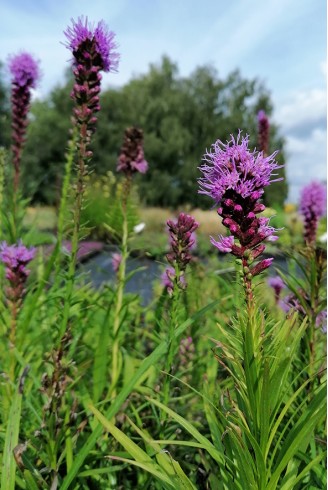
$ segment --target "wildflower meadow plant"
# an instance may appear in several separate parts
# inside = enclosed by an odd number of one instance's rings
[[[150,303],[144,306],[139,293],[127,292],[126,284],[136,272],[150,280],[143,266],[130,271],[135,261],[132,248],[137,231],[131,223],[134,178],[150,171],[144,154],[142,129],[130,125],[126,130],[116,164],[120,182],[112,193],[115,180],[107,186],[95,186],[95,194],[102,192],[102,216],[108,215],[104,228],[118,249],[113,253],[100,243],[98,249],[110,254],[106,264],[109,283],[96,288],[78,263],[80,242],[87,231],[81,212],[87,200],[88,171],[100,107],[101,73],[117,71],[119,58],[114,37],[103,21],[92,25],[86,17],[80,17],[65,30],[65,46],[71,51],[74,82],[72,93],[74,104],[71,135],[68,145],[56,231],[52,247],[36,249],[32,226],[12,229],[6,224],[7,207],[0,191],[0,319],[0,366],[0,451],[1,490],[30,489],[144,489],[295,490],[324,487],[325,480],[324,459],[325,455],[324,426],[325,417],[324,336],[327,314],[322,283],[325,276],[325,251],[314,240],[318,218],[323,214],[322,193],[307,193],[304,208],[307,242],[299,253],[297,274],[284,274],[268,279],[278,305],[284,301],[287,314],[272,307],[272,300],[261,291],[268,284],[264,276],[272,264],[279,232],[263,214],[266,188],[278,180],[276,154],[268,155],[269,122],[263,111],[258,114],[260,151],[250,149],[249,136],[232,135],[227,143],[215,142],[200,167],[200,193],[213,200],[226,232],[209,238],[213,257],[194,256],[199,223],[191,214],[182,213],[167,221],[169,251],[163,250],[167,263],[159,295],[155,287]],[[5,152],[0,149],[0,188],[5,192],[12,182],[19,205],[19,171],[32,87],[36,87],[40,67],[26,52],[12,59],[14,173],[7,176]],[[212,264],[224,254],[235,258],[237,276],[228,269],[212,271]],[[269,241],[270,257],[264,255]],[[101,181],[109,183],[109,174]],[[148,260],[147,250],[141,262]]]

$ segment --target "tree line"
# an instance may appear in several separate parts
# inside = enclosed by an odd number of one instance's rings
[[[242,77],[237,69],[223,79],[212,66],[200,66],[188,77],[180,76],[177,65],[165,56],[159,63],[150,65],[148,72],[134,78],[122,87],[103,90],[101,97],[101,111],[98,118],[97,131],[94,139],[92,167],[96,174],[104,174],[109,170],[115,172],[117,159],[126,127],[137,126],[143,130],[145,157],[149,164],[148,174],[137,177],[140,198],[145,205],[177,207],[183,205],[208,207],[207,199],[198,194],[199,167],[203,155],[216,139],[226,140],[241,129],[250,135],[250,146],[257,146],[257,112],[262,109],[270,116],[273,110],[269,90],[257,79],[249,80]],[[73,81],[68,73],[64,85],[55,87],[45,99],[35,101],[32,105],[28,136],[23,158],[22,178],[24,193],[40,203],[54,204],[57,198],[64,166],[72,109],[70,94]],[[0,80],[0,145],[9,147],[10,127],[9,102],[9,88]],[[266,190],[266,203],[273,207],[282,205],[287,196],[287,183],[284,179]],[[279,150],[278,162],[284,163],[284,139],[275,124],[270,125],[270,152]],[[285,177],[285,169],[281,168],[280,175]]]

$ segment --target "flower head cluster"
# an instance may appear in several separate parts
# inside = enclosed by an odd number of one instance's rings
[[[171,250],[167,257],[168,262],[173,266],[177,264],[180,271],[184,271],[192,258],[190,252],[195,242],[193,236],[193,234],[199,225],[192,216],[180,213],[177,222],[170,220],[167,221],[167,225],[169,230]]]
[[[231,135],[231,140],[224,144],[219,140],[214,144],[211,152],[206,153],[204,157],[205,163],[199,168],[204,175],[199,181],[201,194],[209,195],[219,206],[218,213],[222,218],[222,224],[229,229],[230,235],[226,237],[220,236],[218,241],[211,237],[211,243],[224,253],[231,253],[243,262],[244,283],[247,293],[251,298],[251,279],[271,265],[273,258],[264,259],[251,267],[252,262],[261,255],[265,249],[264,240],[273,241],[277,239],[276,229],[269,225],[269,218],[257,216],[266,209],[260,200],[266,186],[280,178],[271,179],[275,176],[274,171],[280,168],[275,159],[276,152],[269,156],[265,156],[262,152],[250,151],[248,147],[248,136],[241,138],[240,132],[236,139]]]
[[[319,182],[313,181],[302,189],[301,196],[301,201],[299,210],[303,217],[304,221],[304,236],[305,242],[309,245],[314,244],[316,240],[316,235],[319,219],[326,213],[326,186]]]
[[[104,22],[99,22],[96,27],[89,23],[88,18],[81,16],[76,22],[72,19],[72,26],[67,28],[64,33],[67,39],[66,47],[73,53],[73,71],[75,79],[72,93],[72,97],[75,101],[77,106],[74,111],[75,120],[78,125],[86,127],[86,142],[89,143],[90,136],[95,130],[96,118],[94,114],[100,110],[99,98],[101,77],[100,71],[111,72],[117,71],[119,55],[115,50],[117,46],[114,40],[115,34],[109,31]]]
[[[24,87],[35,88],[40,77],[39,63],[27,52],[23,52],[17,55],[9,57],[9,69],[11,73],[12,77],[12,83],[19,87]]]
[[[248,147],[249,137],[241,137],[240,132],[236,139],[231,135],[231,140],[225,144],[219,140],[213,145],[212,150],[204,155],[204,164],[200,167],[203,177],[199,179],[200,187],[199,193],[210,196],[218,205],[223,199],[239,197],[244,200],[248,198],[249,200],[258,201],[264,191],[264,187],[275,181],[282,180],[281,178],[271,179],[275,170],[281,168],[275,161],[276,152],[269,156],[264,156],[262,152],[250,151]]]
[[[130,175],[136,172],[146,173],[148,169],[148,162],[144,159],[143,140],[143,134],[142,130],[134,127],[125,129],[124,140],[120,153],[117,164],[117,171],[125,173],[126,175]]]
[[[9,68],[12,79],[12,92],[11,96],[12,110],[12,142],[13,160],[15,171],[15,190],[17,190],[18,184],[20,160],[23,147],[25,140],[26,128],[28,124],[27,116],[30,107],[31,89],[36,87],[40,76],[39,64],[28,52],[23,52],[9,58]]]
[[[260,151],[262,151],[264,155],[267,155],[269,150],[269,131],[270,127],[269,120],[264,110],[260,110],[257,117],[258,119],[258,142]]]
[[[26,266],[35,256],[35,248],[26,248],[21,242],[17,245],[9,245],[4,241],[0,246],[0,259],[6,267],[6,277],[11,285],[6,292],[7,298],[12,301],[18,301],[23,298],[25,291],[24,286],[30,271]]]

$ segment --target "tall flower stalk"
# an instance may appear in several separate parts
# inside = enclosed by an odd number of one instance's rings
[[[252,279],[271,265],[273,258],[258,260],[265,250],[265,241],[277,241],[276,229],[269,225],[269,219],[258,215],[265,210],[265,206],[260,200],[264,192],[264,188],[272,182],[282,179],[274,177],[274,171],[281,167],[275,162],[276,152],[269,156],[265,156],[262,152],[250,151],[248,147],[249,136],[241,137],[240,132],[236,139],[232,135],[229,142],[223,144],[219,139],[212,147],[212,151],[205,154],[204,159],[205,163],[200,167],[203,177],[199,180],[200,186],[200,193],[211,197],[219,207],[217,211],[222,218],[222,223],[231,233],[227,236],[219,236],[219,240],[211,239],[212,244],[222,253],[230,253],[236,257],[241,265],[241,273],[242,283],[245,291],[247,307],[252,308],[254,298]]]
[[[264,348],[265,328],[265,318],[261,309],[257,308],[253,280],[272,264],[273,258],[261,258],[267,240],[277,240],[276,229],[269,225],[269,219],[259,216],[266,209],[261,200],[265,187],[276,180],[274,173],[279,167],[275,161],[275,153],[268,157],[262,152],[251,151],[248,146],[248,136],[242,137],[240,132],[236,138],[232,137],[225,145],[219,139],[204,156],[204,162],[200,169],[203,175],[200,181],[200,192],[212,198],[218,207],[218,213],[222,218],[222,224],[230,231],[228,236],[219,236],[218,241],[211,237],[212,244],[222,253],[231,253],[241,268],[240,275],[245,294],[246,309],[237,310],[237,320],[232,320],[229,332],[223,334],[222,352],[219,359],[222,364],[234,378],[238,395],[235,401],[229,396],[233,409],[229,406],[224,422],[226,426],[224,436],[229,438],[230,447],[237,456],[241,449],[248,455],[252,454],[253,449],[249,450],[255,440],[257,450],[253,465],[255,469],[254,488],[265,488],[270,471],[265,465],[266,453],[270,438],[269,430],[270,414],[266,406],[268,402],[267,393],[270,377],[270,356]],[[229,410],[237,414],[242,413],[242,417],[230,417]],[[260,467],[259,460],[264,461]],[[233,358],[233,363],[228,362]]]
[[[12,89],[11,94],[12,116],[12,147],[14,172],[13,181],[13,222],[14,226],[13,235],[13,240],[16,241],[17,237],[17,211],[20,175],[21,158],[26,136],[26,131],[28,124],[28,113],[30,108],[31,94],[31,90],[36,88],[40,75],[39,64],[28,52],[23,52],[9,58],[9,68],[11,75],[11,81]]]
[[[170,266],[166,271],[166,285],[171,298],[172,303],[170,309],[169,328],[167,337],[168,349],[165,364],[165,372],[170,375],[172,372],[174,358],[177,352],[179,339],[175,339],[175,333],[179,325],[181,319],[180,310],[181,305],[180,300],[181,293],[187,288],[187,282],[185,278],[185,272],[188,265],[192,259],[191,251],[195,242],[195,231],[199,226],[194,217],[180,212],[177,221],[169,220],[167,222],[170,238],[170,251],[166,257]],[[168,404],[170,393],[170,376],[165,377],[163,389],[163,396],[164,404]]]
[[[148,164],[144,157],[143,142],[143,133],[141,129],[134,127],[130,127],[125,130],[124,138],[117,164],[117,171],[123,173],[124,177],[123,183],[122,202],[122,227],[121,250],[120,259],[117,270],[117,287],[115,307],[114,312],[113,329],[112,333],[113,337],[112,354],[112,382],[110,392],[111,396],[116,394],[116,386],[119,379],[121,362],[120,359],[120,341],[119,332],[121,324],[121,314],[123,303],[124,290],[126,271],[126,263],[129,255],[128,244],[129,233],[128,226],[128,203],[130,195],[133,175],[137,173],[146,173],[148,169]]]
[[[109,72],[117,71],[119,56],[115,49],[114,33],[109,30],[103,21],[99,22],[96,27],[89,23],[88,18],[81,17],[76,21],[72,20],[72,24],[64,33],[67,39],[66,46],[73,54],[73,73],[75,81],[71,95],[75,103],[73,111],[73,125],[78,134],[76,146],[77,174],[75,185],[75,201],[73,213],[73,225],[71,251],[71,257],[69,265],[67,299],[65,303],[60,338],[64,333],[67,323],[73,290],[81,223],[81,212],[85,188],[85,179],[88,172],[88,164],[92,156],[92,152],[90,148],[91,140],[96,128],[97,119],[96,115],[100,108],[100,101],[99,97],[101,86],[102,71]]]

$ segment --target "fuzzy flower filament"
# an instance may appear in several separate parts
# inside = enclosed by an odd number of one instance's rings
[[[277,239],[276,229],[270,226],[268,218],[257,216],[265,210],[265,206],[260,200],[266,186],[281,179],[276,177],[274,172],[281,167],[275,161],[276,152],[269,156],[265,156],[262,152],[250,151],[248,147],[249,136],[241,137],[240,132],[236,139],[232,136],[226,145],[219,140],[212,146],[212,150],[204,155],[204,164],[200,167],[203,177],[199,179],[200,193],[211,197],[219,207],[217,212],[222,218],[222,224],[230,231],[230,235],[226,237],[220,236],[218,241],[211,237],[212,244],[224,253],[230,253],[241,261],[243,282],[247,298],[252,299],[252,278],[270,266],[273,260],[272,258],[264,259],[254,265],[254,261],[265,251],[264,241],[273,241]]]
[[[318,224],[320,218],[325,215],[326,209],[326,186],[319,182],[313,181],[302,189],[301,194],[301,200],[299,209],[304,221],[304,239],[306,244],[311,246],[311,245],[315,244]]]
[[[35,88],[40,77],[39,64],[28,52],[23,52],[9,58],[9,70],[11,74],[12,91],[11,93],[12,115],[12,145],[14,172],[14,191],[17,192],[19,184],[20,164],[22,151],[25,141],[26,130],[28,123],[28,114],[30,106],[31,94],[31,89]]]

